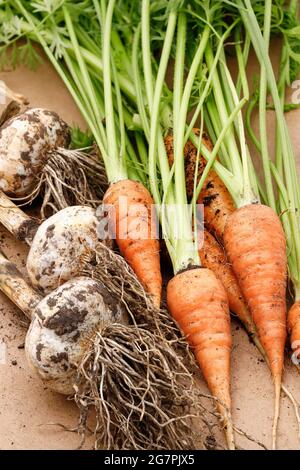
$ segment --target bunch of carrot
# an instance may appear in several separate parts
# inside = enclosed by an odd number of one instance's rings
[[[287,265],[295,288],[296,302],[289,313],[288,322],[292,342],[300,340],[300,274],[299,215],[300,193],[293,153],[284,116],[284,93],[292,60],[294,68],[300,57],[288,40],[284,42],[281,65],[285,77],[277,84],[268,51],[271,32],[284,31],[284,38],[295,37],[297,26],[285,20],[294,16],[296,3],[292,0],[289,8],[269,0],[256,2],[254,10],[250,0],[218,1],[206,0],[166,1],[134,0],[85,1],[85,10],[81,11],[78,4],[52,7],[51,11],[34,10],[21,0],[15,0],[11,9],[0,10],[0,15],[19,15],[21,34],[40,43],[77,103],[91,130],[103,158],[110,186],[104,197],[104,203],[113,206],[117,218],[116,238],[120,251],[134,271],[158,308],[161,304],[162,282],[158,240],[152,236],[156,231],[152,208],[155,202],[162,232],[173,267],[174,276],[167,286],[167,306],[192,347],[211,392],[215,397],[226,431],[228,448],[235,448],[231,415],[230,380],[231,339],[229,309],[238,316],[267,360],[274,380],[275,399],[272,447],[276,448],[276,441],[287,326],[286,299]],[[261,66],[258,101],[260,120],[260,137],[256,137],[251,128],[250,116],[254,106],[251,100],[245,125],[242,110],[250,98],[246,69],[251,43]],[[276,113],[277,145],[275,166],[270,160],[266,134],[268,90],[272,97]],[[247,144],[245,126],[259,148],[264,174],[263,181],[258,180]],[[230,36],[234,38],[233,50],[238,64],[238,77],[234,80],[227,62],[225,43]],[[197,203],[204,206],[204,244],[199,243],[203,227],[197,213]],[[275,6],[286,24],[285,31],[273,17]],[[166,74],[171,58],[174,62],[172,86]],[[5,42],[16,41],[17,33],[13,30]],[[279,200],[276,204],[274,188],[278,188]],[[136,237],[136,228],[147,236]],[[56,38],[56,50],[51,46],[54,34]],[[52,30],[56,20],[57,30]]]
[[[169,14],[160,60],[156,71],[151,66],[149,31],[150,3],[145,0],[142,5],[141,22],[141,40],[143,67],[139,79],[135,79],[137,88],[144,77],[149,115],[148,121],[143,124],[145,132],[149,129],[149,177],[151,189],[157,204],[162,206],[160,217],[164,235],[173,265],[175,277],[170,281],[167,290],[167,300],[170,311],[193,347],[201,369],[213,394],[223,403],[219,408],[226,427],[227,440],[229,448],[234,447],[230,409],[230,358],[231,338],[228,326],[228,301],[218,286],[217,276],[227,286],[233,282],[242,304],[241,317],[256,337],[256,342],[265,353],[271,368],[275,385],[275,409],[273,431],[273,447],[277,446],[276,440],[286,329],[285,321],[286,247],[284,234],[279,219],[270,208],[260,203],[258,186],[246,143],[241,110],[248,98],[244,69],[241,62],[241,81],[245,97],[240,99],[227,65],[223,43],[230,31],[221,22],[216,33],[211,31],[218,20],[216,12],[221,7],[214,2],[206,2],[202,15],[204,25],[200,30],[200,40],[196,35],[194,55],[188,58],[188,73],[184,84],[184,78],[188,24],[188,15],[184,9],[176,10],[174,5]],[[198,196],[206,205],[206,221],[224,246],[233,271],[229,268],[223,278],[217,268],[219,263],[215,261],[214,268],[215,274],[201,265],[196,241],[198,235],[191,232],[197,221],[192,222],[190,212],[186,209],[187,193],[185,174],[184,148],[193,130],[193,125],[202,110],[200,138],[196,139],[196,156],[192,172],[192,215]],[[172,127],[172,170],[167,170],[165,149],[160,149],[161,132],[169,130],[159,115],[167,64],[171,54],[171,45],[174,40],[176,27],[176,43],[173,86]],[[201,153],[208,155],[209,151],[207,144],[203,143],[203,122],[208,115],[211,120],[207,127],[212,128],[217,139],[199,181],[197,179]],[[187,114],[191,105],[194,84],[199,86],[201,93],[189,127],[187,123]],[[164,204],[176,204],[176,219],[183,228],[177,238],[175,220],[165,211]],[[214,166],[219,175],[209,171],[219,147],[221,164]],[[209,73],[205,83],[199,72],[205,63]],[[218,177],[221,177],[231,194],[232,202]],[[148,114],[139,100],[140,115]],[[238,19],[234,19],[230,28],[237,28]],[[162,191],[159,186],[158,168],[162,182]],[[214,49],[216,39],[218,45],[216,55]],[[182,296],[183,291],[188,293],[187,298]],[[272,237],[273,247],[269,246]]]

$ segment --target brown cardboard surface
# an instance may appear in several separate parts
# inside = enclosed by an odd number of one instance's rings
[[[26,322],[19,311],[0,293],[0,342],[4,342],[6,347],[6,362],[0,366],[0,449],[75,449],[79,442],[77,434],[68,432],[50,424],[59,423],[72,428],[76,423],[77,411],[73,403],[47,389],[27,366],[23,347],[26,331]],[[239,324],[233,319],[232,328],[234,343],[232,358],[232,384],[233,418],[236,425],[270,448],[273,409],[273,391],[272,380],[267,367]],[[68,123],[85,124],[63,84],[49,64],[45,63],[34,72],[22,67],[14,71],[0,72],[0,79],[5,80],[10,88],[27,96],[32,106],[41,106],[57,111]],[[278,441],[280,449],[300,449],[300,442],[293,408],[288,398],[283,396]],[[24,273],[27,247],[20,243],[16,243],[4,229],[0,229],[1,246],[9,258],[13,260]],[[300,376],[287,357],[285,369],[285,382],[300,404]],[[300,168],[300,134],[297,121],[300,120],[300,110],[290,112],[287,118]],[[238,446],[249,449],[258,448],[255,444],[237,435]],[[270,149],[273,149],[274,131],[270,125],[269,134]],[[253,63],[248,73],[250,78],[257,66]],[[277,46],[274,42],[272,52],[277,55]],[[206,387],[201,380],[201,388],[206,391]],[[87,441],[86,448],[91,447],[91,442]]]

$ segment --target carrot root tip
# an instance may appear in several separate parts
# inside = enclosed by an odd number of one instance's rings
[[[286,396],[288,397],[292,404],[294,408],[296,418],[298,427],[298,436],[300,440],[300,420],[299,409],[299,405],[295,399],[292,393],[282,384],[281,387]]]
[[[224,426],[225,428],[225,432],[228,450],[235,450],[235,445],[234,432],[232,419],[231,415],[232,414],[227,411],[226,411],[223,417]]]
[[[275,385],[275,398],[274,413],[274,417],[272,431],[272,450],[276,450],[277,448],[277,443],[278,425],[280,413],[280,405],[281,385],[281,377],[275,377],[274,381]]]

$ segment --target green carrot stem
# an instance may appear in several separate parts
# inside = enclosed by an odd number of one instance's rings
[[[138,58],[139,44],[141,36],[141,25],[139,25],[134,35],[132,49],[133,78],[136,92],[136,98],[138,111],[140,116],[143,127],[143,129],[147,139],[149,139],[150,132],[149,123],[147,116],[147,112],[144,103],[142,81],[140,74]]]
[[[244,43],[244,47],[243,51],[241,45],[240,26],[235,29],[235,37],[236,45],[235,45],[238,64],[238,77],[236,86],[237,94],[240,98],[241,90],[242,90],[245,97],[249,98],[249,89],[246,71],[245,66],[247,64],[250,50],[251,42],[250,38],[248,34],[245,35]]]
[[[268,202],[268,204],[275,212],[276,208],[275,199],[270,168],[269,161],[269,156],[267,132],[267,114],[266,110],[267,88],[267,83],[266,70],[264,66],[261,66],[260,75],[259,111],[259,118],[260,138],[261,154],[263,169]],[[265,0],[264,17],[264,38],[266,49],[267,51],[269,48],[271,22],[272,0]]]
[[[144,74],[145,84],[146,90],[146,94],[149,110],[151,110],[153,101],[153,86],[152,75],[151,54],[150,43],[149,39],[150,35],[150,0],[143,0],[141,8],[142,8],[142,54]]]
[[[250,101],[246,110],[245,119],[245,123],[248,134],[255,146],[259,153],[261,152],[261,144],[254,131],[251,123],[253,111],[254,111],[257,105],[258,100],[258,96],[254,95]]]
[[[183,85],[185,62],[186,36],[187,19],[185,13],[179,13],[178,18],[177,31],[176,52],[174,73],[173,88],[173,128],[177,129],[178,125],[179,113],[183,90]],[[177,134],[175,131],[173,135],[174,143],[174,147],[176,144]]]
[[[160,99],[168,63],[176,25],[177,15],[175,11],[171,11],[168,20],[167,28],[157,75],[153,98],[153,103],[151,109],[150,131],[149,148],[148,155],[150,184],[151,190],[155,203],[159,205],[160,199],[159,191],[157,185],[157,135],[159,128],[159,119]],[[160,159],[160,169],[163,181],[168,180],[169,168],[169,164],[167,158],[164,159]],[[150,13],[149,5],[149,0],[143,0],[142,9]],[[147,56],[148,47],[145,43],[145,37],[143,43],[143,48],[146,47],[146,54]],[[149,83],[152,83],[152,68],[151,70],[151,77],[148,77]],[[149,19],[144,17],[144,21],[148,24]],[[144,23],[141,29],[144,30]],[[151,93],[149,88],[148,93]]]
[[[242,168],[240,159],[239,155],[239,151],[236,143],[232,126],[228,131],[224,140],[228,149],[228,151],[231,157],[232,170],[234,174],[238,176],[242,179],[243,177]],[[219,77],[217,70],[213,77],[212,84],[214,96],[216,102],[217,110],[222,127],[225,126],[228,119],[228,115],[227,110]],[[213,53],[212,48],[210,43],[208,43],[205,53],[207,65],[211,69],[213,62]]]
[[[103,43],[102,47],[103,65],[105,72],[103,76],[104,90],[104,98],[107,135],[109,136],[108,141],[108,152],[110,157],[116,166],[113,172],[108,175],[109,181],[112,182],[127,178],[127,174],[125,168],[123,159],[120,159],[120,156],[118,152],[117,139],[113,103],[112,86],[111,69],[111,47],[110,43],[111,39],[112,19],[115,4],[115,0],[109,0],[103,26],[104,29],[103,34]]]
[[[201,93],[200,98],[187,130],[184,139],[186,143],[189,136],[198,118],[208,94],[219,59],[223,49],[224,42],[231,32],[235,25],[235,21],[225,32],[220,39],[215,55],[214,59],[209,72],[209,75],[206,81],[205,86]],[[190,75],[195,79],[195,74],[191,75],[191,69],[198,69],[203,57],[203,43],[200,42],[190,68]],[[207,25],[203,31],[202,35],[205,39],[204,45],[206,44],[208,39],[206,40],[209,30],[209,25]],[[189,94],[191,90],[191,86],[189,92]]]
[[[220,148],[222,142],[226,135],[229,130],[232,123],[246,102],[244,97],[236,106],[236,107],[227,120],[226,126],[222,130],[214,147],[207,160],[206,166],[198,184],[197,189],[193,196],[193,204],[198,198],[200,193],[203,186],[204,182],[208,175],[208,174],[214,163]],[[242,185],[236,186],[236,182],[233,182],[233,179],[228,176],[229,175],[222,171],[221,177],[231,194],[237,206],[239,205],[243,197],[242,193],[243,189]],[[202,148],[203,155],[205,158],[208,153],[204,145]],[[199,145],[198,139],[191,135],[191,140],[195,143]],[[218,165],[215,166],[216,171],[218,171]]]
[[[209,135],[210,137],[215,136],[213,143],[215,144],[222,130],[222,126],[220,122],[215,101],[209,97],[208,98],[205,105],[204,111],[205,115],[205,122],[208,129]],[[226,144],[224,140],[221,144],[219,151],[219,155],[221,160],[230,171],[232,171],[232,167],[231,160]]]

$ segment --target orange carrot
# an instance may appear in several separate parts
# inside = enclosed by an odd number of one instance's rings
[[[235,210],[235,206],[231,196],[225,185],[214,170],[210,171],[197,201],[198,204],[204,204],[204,219],[206,227],[211,233],[213,233],[220,242],[222,241],[224,229],[228,218]],[[191,199],[193,194],[195,173],[195,167],[197,159],[197,149],[189,140],[185,146],[184,150],[185,162],[186,186],[188,198]],[[168,135],[165,139],[165,144],[169,161],[171,163],[173,163],[173,135]],[[206,165],[205,159],[200,155],[198,167],[197,183],[199,181]],[[202,139],[202,143],[211,151],[213,147],[211,141],[204,133]],[[199,129],[194,129],[195,134],[199,134]]]
[[[261,345],[256,341],[257,335],[251,314],[246,304],[234,273],[223,249],[215,238],[207,231],[211,230],[217,237],[222,242],[224,229],[228,218],[235,210],[233,201],[225,185],[218,176],[212,169],[209,173],[199,197],[198,202],[204,204],[204,223],[209,230],[204,230],[204,243],[199,253],[202,265],[213,271],[216,276],[222,283],[227,293],[228,297],[230,310],[237,315],[244,325],[246,329],[261,351]],[[188,197],[191,198],[193,194],[195,166],[197,157],[197,150],[190,140],[185,145],[184,153],[185,157],[186,185]],[[169,160],[173,163],[173,136],[169,135],[165,139],[165,143]],[[199,181],[205,167],[206,163],[203,157],[199,157],[198,180]],[[213,147],[211,141],[204,133],[202,139],[204,145],[211,151]],[[199,129],[194,129],[195,134],[199,134]]]
[[[284,357],[284,350],[286,338],[286,276],[287,264],[285,236],[280,221],[271,208],[260,204],[250,204],[237,209],[229,218],[226,225],[224,235],[225,248],[237,278],[245,299],[248,305],[258,332],[259,338],[268,358],[275,385],[275,412],[273,430],[273,449],[276,445],[276,432],[279,414],[280,391]]]
[[[176,321],[192,347],[195,355],[212,395],[218,399],[218,409],[223,419],[226,430],[226,435],[229,449],[234,449],[234,441],[231,417],[230,378],[230,358],[232,342],[230,327],[230,319],[227,296],[223,286],[210,269],[195,267],[178,273],[167,285],[167,301],[169,310]]]
[[[220,242],[222,242],[225,227],[228,217],[232,214],[235,209],[233,201],[226,187],[217,175],[215,171],[210,171],[203,188],[200,194],[197,202],[204,205],[204,218],[207,229],[213,233]]]
[[[203,245],[199,252],[201,263],[203,267],[210,269],[221,282],[226,290],[228,297],[229,307],[232,313],[236,314],[245,327],[248,332],[253,339],[254,340],[257,334],[249,309],[248,309],[237,281],[237,279],[228,260],[224,250],[213,236],[206,230],[204,230],[204,236]]]
[[[121,253],[136,274],[142,285],[152,298],[155,305],[159,308],[161,301],[162,283],[162,279],[160,267],[159,242],[155,235],[156,233],[156,225],[155,218],[152,211],[153,207],[153,200],[149,192],[141,183],[130,180],[122,180],[111,185],[104,196],[103,203],[106,205],[111,205],[115,208],[116,232],[116,241]]]
[[[289,310],[287,320],[287,324],[288,332],[290,335],[290,341],[291,347],[294,351],[295,350],[299,349],[300,345],[300,300],[297,300],[292,306]]]

